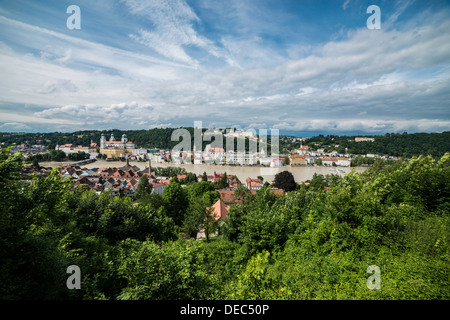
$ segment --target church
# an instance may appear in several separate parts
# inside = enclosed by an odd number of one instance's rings
[[[127,153],[128,154],[132,153],[132,150],[135,149],[135,144],[127,139],[126,135],[124,133],[120,141],[116,141],[112,133],[108,142],[105,136],[102,132],[100,142],[100,153],[106,155],[108,159],[125,158]]]

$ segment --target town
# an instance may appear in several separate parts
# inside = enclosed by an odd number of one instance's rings
[[[214,172],[211,176],[204,173],[198,175],[188,172],[184,168],[172,167],[172,171],[162,171],[157,167],[152,169],[152,164],[172,162],[176,164],[189,163],[196,165],[212,164],[217,166],[219,172],[221,164],[246,166],[277,167],[325,166],[334,167],[334,171],[345,175],[345,171],[337,167],[350,167],[355,155],[337,152],[338,145],[317,148],[312,148],[303,144],[308,139],[289,137],[291,143],[300,143],[299,147],[292,148],[284,154],[268,155],[267,149],[261,147],[259,152],[236,152],[207,144],[205,150],[197,150],[195,145],[191,152],[182,150],[181,152],[172,150],[139,148],[133,141],[129,141],[125,133],[118,141],[112,133],[108,140],[103,132],[98,144],[93,141],[87,146],[70,144],[56,145],[54,150],[49,150],[43,145],[28,145],[23,143],[12,148],[12,152],[23,152],[23,161],[32,163],[24,166],[22,174],[25,179],[35,174],[45,176],[56,167],[61,179],[71,179],[73,187],[83,185],[99,194],[109,192],[114,196],[137,198],[136,194],[140,182],[144,175],[150,186],[151,193],[162,196],[166,188],[174,178],[184,188],[188,183],[206,181],[212,184],[221,196],[212,206],[212,214],[216,220],[226,220],[230,205],[244,201],[241,197],[235,196],[236,190],[243,187],[254,194],[266,185],[273,194],[281,195],[288,191],[277,187],[274,181],[265,181],[262,176],[248,177],[243,182],[235,175]],[[234,130],[227,133],[228,137],[245,138],[256,143],[259,139],[253,133]],[[69,162],[60,162],[57,166],[41,166],[38,161],[69,159]],[[108,165],[108,161],[123,160],[123,166],[116,167]],[[97,161],[101,160],[102,167],[83,167],[83,165]],[[373,142],[374,138],[356,137],[354,142]],[[366,154],[364,158],[373,159],[377,157],[384,159],[389,157],[372,154]],[[309,181],[296,181],[296,186],[309,185]],[[143,162],[147,164],[145,168],[135,165]],[[212,134],[221,135],[222,131],[216,130]],[[197,238],[203,238],[200,233]]]
[[[207,145],[204,151],[196,149],[195,144],[192,152],[157,149],[138,148],[134,142],[130,141],[124,133],[118,141],[112,133],[108,140],[103,132],[98,144],[91,140],[90,146],[85,146],[70,144],[56,145],[54,150],[49,150],[43,145],[29,145],[22,143],[12,148],[12,152],[23,152],[23,161],[33,164],[24,166],[23,174],[29,176],[34,173],[45,177],[55,166],[40,166],[39,161],[68,159],[70,161],[61,163],[57,166],[60,176],[65,179],[72,179],[74,186],[84,184],[98,193],[109,191],[114,195],[135,197],[136,189],[142,176],[146,175],[152,187],[152,192],[161,195],[166,187],[174,177],[184,183],[188,173],[194,181],[205,181],[217,183],[225,173],[215,173],[211,175],[196,175],[185,171],[175,175],[157,175],[153,169],[151,163],[167,163],[172,162],[176,164],[184,163],[188,160],[197,165],[211,164],[217,165],[220,172],[220,164],[248,166],[274,167],[323,166],[334,167],[333,171],[340,173],[346,172],[338,167],[350,167],[355,159],[359,158],[374,159],[397,160],[397,157],[369,154],[356,156],[348,153],[339,153],[334,149],[340,146],[334,144],[329,152],[322,148],[312,148],[302,143],[308,139],[302,138],[288,137],[291,142],[300,142],[300,147],[292,148],[287,154],[268,155],[264,149],[254,153],[244,152],[237,152]],[[248,177],[243,183],[235,175],[227,175],[226,180],[227,185],[219,189],[221,200],[227,205],[239,200],[233,198],[233,192],[243,185],[253,193],[262,188],[265,182],[269,184],[275,193],[282,193],[284,190],[273,188],[274,181],[268,181],[264,182],[262,177]],[[120,167],[114,167],[108,166],[88,168],[82,166],[98,160],[106,160],[106,162],[114,160],[122,160],[124,165]],[[227,134],[234,137],[245,137],[256,141],[257,137],[251,132],[245,132],[238,130],[233,130]],[[373,142],[375,138],[355,137],[355,142]],[[132,163],[148,163],[144,169]],[[213,134],[222,134],[217,129]],[[297,181],[298,185],[306,182]]]
[[[225,148],[221,145],[207,144],[204,149],[194,144],[192,150],[178,150],[167,148],[158,148],[138,147],[133,141],[129,141],[126,134],[122,134],[120,140],[115,138],[113,133],[107,138],[102,132],[99,144],[91,139],[90,145],[80,145],[69,143],[58,145],[49,148],[43,144],[30,144],[23,142],[15,146],[11,151],[23,153],[23,160],[35,158],[39,161],[51,160],[56,161],[67,160],[82,161],[79,163],[87,163],[83,160],[92,160],[103,159],[108,161],[117,160],[125,160],[146,162],[150,160],[154,163],[182,163],[205,164],[276,167],[287,166],[310,166],[319,165],[326,166],[347,167],[354,166],[356,157],[368,159],[398,160],[400,157],[384,154],[370,153],[357,155],[349,153],[347,148],[339,150],[339,144],[319,145],[315,143],[311,146],[302,144],[309,138],[301,138],[281,136],[281,143],[289,143],[288,149],[284,146],[280,152],[274,150],[270,153],[262,138],[257,136],[252,132],[247,132],[239,130],[233,130],[227,133],[223,130],[214,129],[201,134],[213,136],[222,135],[227,138],[236,138],[238,142],[238,151],[232,148]],[[365,137],[355,137],[350,140],[359,143],[374,142],[375,138]],[[256,151],[256,146],[259,142],[260,149]],[[3,141],[1,147],[7,147]],[[371,165],[371,160],[362,162],[367,162]],[[250,146],[245,150],[246,144]]]

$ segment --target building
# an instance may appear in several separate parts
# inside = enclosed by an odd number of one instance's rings
[[[337,158],[337,160],[336,164],[339,166],[350,167],[351,161],[349,158]]]
[[[73,144],[56,145],[55,148],[55,150],[59,150],[64,152],[65,154],[69,154],[76,153],[80,151],[89,154],[93,152],[96,152],[97,144],[93,143],[90,143],[92,144],[88,147],[86,147],[79,145],[77,146]]]
[[[224,221],[227,217],[227,212],[228,212],[230,207],[225,204],[221,199],[220,199],[216,201],[216,202],[211,208],[212,210],[211,215],[214,217],[215,221],[221,220]]]
[[[289,164],[292,166],[305,166],[307,165],[307,161],[305,157],[305,156],[298,154],[290,156],[289,157]]]
[[[309,153],[308,152],[309,146],[305,145],[304,147],[303,145],[295,151],[297,152],[297,153],[301,155],[305,155]]]
[[[164,189],[169,185],[162,183],[153,182],[152,185],[152,193],[155,193],[161,196],[163,195]]]
[[[219,228],[220,229],[213,234],[209,235],[211,236],[218,236],[220,231],[219,231],[224,222],[227,218],[227,212],[229,211],[230,207],[223,202],[221,198],[211,207],[207,208],[208,212],[209,210],[211,211],[211,215],[217,224]],[[206,238],[205,230],[203,229],[197,233],[197,237],[196,238],[197,240]]]
[[[364,137],[355,137],[354,141],[357,142],[362,142],[367,141],[374,142],[375,139],[374,138]]]
[[[249,176],[246,180],[246,185],[249,190],[258,190],[262,188],[264,184],[262,180],[260,179],[251,179]]]
[[[322,165],[328,166],[332,166],[334,162],[336,165],[336,159],[332,157],[322,157],[320,158],[322,161]]]
[[[116,141],[113,134],[111,134],[110,140],[106,141],[105,135],[102,133],[100,141],[100,153],[106,155],[107,159],[126,158],[127,154],[131,154],[136,147],[134,143],[128,140],[124,133],[120,141]]]

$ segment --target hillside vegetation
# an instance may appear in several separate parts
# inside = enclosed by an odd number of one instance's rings
[[[210,204],[204,194],[213,191],[207,183],[196,182],[183,189],[175,179],[160,197],[150,197],[138,202],[104,193],[99,195],[83,187],[72,188],[69,180],[61,180],[56,171],[46,177],[35,176],[31,182],[20,179],[20,154],[11,155],[4,149],[0,156],[0,299],[409,299],[450,299],[450,153],[436,161],[430,156],[415,157],[408,161],[399,161],[391,166],[375,165],[361,174],[352,173],[334,182],[328,192],[321,186],[303,186],[282,196],[276,196],[265,187],[253,195],[242,189],[238,192],[245,202],[231,207],[226,222],[220,229],[221,237],[198,241],[189,238],[187,227],[200,214]],[[68,265],[78,265],[81,271],[81,290],[69,290],[66,286]],[[368,276],[367,269],[371,264],[380,267],[381,289],[367,289]]]

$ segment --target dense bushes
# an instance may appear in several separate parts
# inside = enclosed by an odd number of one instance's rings
[[[326,192],[321,183],[304,186],[283,196],[276,196],[265,186],[254,195],[239,191],[244,200],[241,204],[233,205],[221,230],[224,236],[204,241],[187,240],[199,218],[197,209],[209,206],[216,196],[211,185],[205,182],[194,183],[183,189],[175,180],[161,198],[135,202],[128,198],[114,197],[106,192],[100,195],[83,187],[70,188],[70,182],[60,179],[56,172],[46,177],[35,176],[30,183],[21,180],[17,174],[19,157],[3,151],[0,161],[0,263],[1,298],[6,299],[317,299],[449,299],[450,259],[449,241],[450,227],[450,154],[446,154],[438,161],[422,156],[388,166],[375,166],[360,174],[352,173],[341,179],[330,179],[331,188]],[[65,285],[67,265],[78,264],[82,273],[81,290],[68,290]],[[379,266],[381,273],[381,289],[369,290],[366,284],[370,264]],[[316,181],[327,181],[325,177],[316,176]]]

